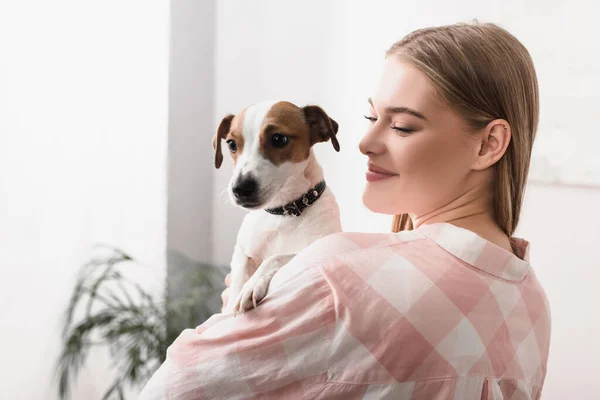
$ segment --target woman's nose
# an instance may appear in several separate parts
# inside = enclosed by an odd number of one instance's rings
[[[380,154],[385,151],[385,146],[381,139],[381,135],[377,133],[376,129],[374,129],[374,126],[371,126],[369,130],[365,134],[361,140],[359,144],[359,149],[362,153],[366,155],[371,155]]]

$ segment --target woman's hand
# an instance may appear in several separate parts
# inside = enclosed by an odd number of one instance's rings
[[[224,312],[225,308],[226,308],[229,297],[229,294],[231,282],[231,273],[230,273],[226,275],[225,280],[226,287],[221,294],[221,296],[223,304],[222,308],[222,312]]]

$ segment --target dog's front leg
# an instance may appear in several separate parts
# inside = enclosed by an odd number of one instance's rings
[[[231,281],[229,299],[225,312],[234,312],[237,302],[232,300],[237,299],[245,284],[256,268],[255,262],[249,257],[245,253],[240,245],[236,243],[231,262]]]
[[[279,269],[290,261],[296,254],[284,254],[270,257],[264,260],[260,265],[256,271],[243,286],[241,291],[236,299],[234,313],[243,312],[257,307],[258,303],[265,297],[270,282],[273,276]]]

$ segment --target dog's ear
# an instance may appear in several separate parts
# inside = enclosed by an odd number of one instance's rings
[[[223,158],[221,147],[221,141],[226,138],[231,126],[231,123],[235,115],[230,114],[225,116],[221,122],[213,139],[213,147],[215,151],[215,166],[218,170],[222,164]]]
[[[336,121],[330,118],[323,109],[315,105],[310,105],[303,108],[304,114],[308,125],[311,131],[311,145],[320,142],[331,140],[333,146],[336,151],[340,151],[340,146],[336,136],[339,127]]]

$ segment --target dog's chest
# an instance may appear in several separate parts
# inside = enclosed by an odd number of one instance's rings
[[[268,214],[261,210],[249,213],[245,218],[240,229],[238,236],[238,243],[244,250],[247,256],[262,260],[274,255],[294,253],[298,253],[319,237],[325,236],[327,233],[321,231],[319,224],[311,223],[310,219],[278,216]]]

